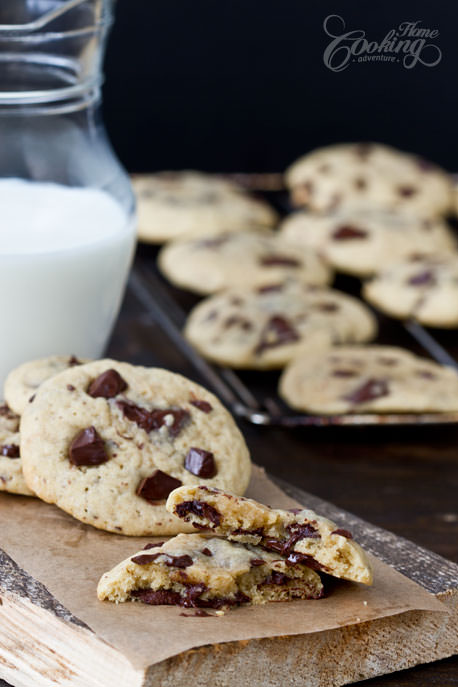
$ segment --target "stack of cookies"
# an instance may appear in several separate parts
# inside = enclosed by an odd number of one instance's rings
[[[98,599],[119,602],[135,600],[154,605],[165,604],[189,607],[219,609],[244,604],[256,605],[272,601],[289,601],[295,599],[319,599],[325,594],[320,573],[365,584],[372,584],[372,570],[367,556],[348,531],[339,528],[332,522],[307,509],[276,510],[251,500],[205,486],[183,486],[170,493],[166,505],[167,511],[186,525],[198,530],[200,534],[181,534],[165,543],[148,545],[102,576],[98,586]]]
[[[199,385],[181,376],[162,369],[141,367],[110,360],[84,362],[73,357],[57,356],[27,363],[10,373],[5,385],[6,404],[1,407],[0,488],[22,494],[35,495],[47,502],[55,504],[79,520],[104,530],[131,535],[152,535],[173,534],[184,531],[183,524],[165,510],[165,500],[172,489],[184,484],[204,484],[243,493],[249,483],[251,464],[247,446],[232,417],[215,396]]]
[[[0,407],[0,488],[13,493],[37,497],[64,510],[79,521],[112,533],[135,536],[174,536],[166,542],[150,543],[102,577],[98,587],[98,598],[115,601],[136,600],[155,605],[162,604],[215,609],[296,599],[317,599],[323,597],[323,582],[318,572],[370,585],[372,581],[371,567],[362,549],[353,541],[350,534],[309,510],[276,511],[239,496],[246,490],[252,469],[248,449],[230,414],[213,394],[186,378],[162,369],[140,367],[107,359],[88,362],[72,356],[55,356],[25,364],[11,372],[4,387],[7,402]]]

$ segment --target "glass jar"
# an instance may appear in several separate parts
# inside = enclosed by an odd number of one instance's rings
[[[59,353],[93,358],[102,354],[119,309],[135,245],[135,224],[134,201],[128,177],[117,160],[106,137],[100,114],[101,67],[107,34],[112,20],[112,0],[15,0],[0,5],[0,235],[0,320],[2,331],[0,347],[0,385],[12,368],[24,361]]]

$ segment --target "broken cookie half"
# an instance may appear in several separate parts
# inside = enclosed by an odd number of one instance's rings
[[[242,604],[261,604],[271,601],[285,601],[295,599],[317,599],[323,595],[323,585],[318,574],[305,565],[282,559],[277,555],[256,547],[198,534],[180,534],[165,543],[156,546],[152,545],[120,563],[100,579],[97,591],[98,599],[119,602],[135,599],[147,604],[219,609]]]
[[[308,509],[279,510],[265,506],[255,501],[203,486],[185,486],[176,489],[170,493],[166,505],[168,511],[200,530],[209,530],[213,533],[231,540],[260,547],[264,550],[274,552],[285,558],[287,565],[302,564],[336,577],[371,585],[373,579],[370,561],[363,550],[353,539],[349,531],[339,528],[336,524]]]

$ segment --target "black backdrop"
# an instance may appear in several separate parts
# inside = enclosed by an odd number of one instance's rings
[[[315,146],[343,140],[381,140],[422,154],[453,170],[458,170],[457,121],[458,87],[458,0],[182,0],[118,0],[115,25],[111,35],[105,64],[104,115],[110,138],[121,160],[130,171],[195,168],[211,171],[279,171],[303,152]],[[425,40],[437,46],[420,53],[426,61],[442,56],[434,68],[419,64],[407,70],[401,62],[354,62],[338,73],[324,65],[323,54],[331,40],[322,27],[327,15],[339,15],[346,21],[346,30],[364,30],[368,41],[380,42],[389,30],[406,21],[421,21],[420,27],[439,31],[439,36]]]

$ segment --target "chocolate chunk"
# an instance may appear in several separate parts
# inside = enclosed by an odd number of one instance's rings
[[[1,405],[0,406],[0,415],[1,417],[5,417],[8,419],[18,419],[19,417],[17,414],[12,411],[6,403],[5,403]]]
[[[35,401],[36,394],[34,394],[28,399],[28,403],[33,403],[34,399]]]
[[[272,315],[266,324],[261,334],[259,343],[255,349],[255,355],[261,355],[265,350],[276,347],[297,341],[301,338],[298,333],[291,323],[282,315]]]
[[[76,387],[72,386],[74,385],[68,384],[67,386],[67,390],[72,391],[70,392],[75,391]]]
[[[367,231],[351,225],[342,225],[333,232],[332,237],[335,240],[345,240],[360,239],[365,238],[369,235]]]
[[[148,433],[160,429],[165,423],[168,427],[169,436],[176,438],[190,419],[190,413],[182,408],[154,409],[149,411],[130,402],[120,400],[116,402],[118,407],[120,408],[127,419],[134,422]],[[171,415],[173,419],[171,424],[167,423],[166,417]]]
[[[152,425],[152,430],[157,430],[165,424],[167,424],[169,435],[174,438],[178,436],[182,430],[188,423],[191,417],[189,411],[179,408],[167,408],[169,409],[162,410],[156,409],[151,411]],[[166,421],[167,416],[173,416],[173,421],[169,425]]]
[[[252,530],[242,528],[238,528],[232,531],[232,534],[237,535],[261,536],[262,536],[264,531],[262,527],[259,528],[255,529],[250,529]]]
[[[282,290],[284,286],[281,282],[277,284],[268,284],[257,288],[257,293],[262,294],[281,291]]]
[[[75,436],[70,445],[69,450],[69,459],[72,464],[78,466],[87,466],[98,465],[107,462],[109,457],[105,449],[105,444],[93,426],[82,430]]]
[[[215,236],[214,238],[204,239],[197,242],[197,248],[215,249],[220,247],[229,241],[230,237],[227,235],[223,235],[219,236]]]
[[[218,314],[218,311],[216,310],[211,310],[204,319],[205,322],[215,320]]]
[[[203,412],[207,414],[211,412],[213,408],[211,404],[209,402],[202,400],[196,399],[192,399],[191,398],[190,403],[199,409]]]
[[[188,555],[174,556],[161,552],[153,554],[141,554],[132,558],[131,561],[139,565],[146,565],[154,561],[160,557],[162,557],[160,562],[170,567],[185,568],[191,566],[193,562],[192,558]]]
[[[426,379],[436,379],[436,375],[430,371],[428,370],[418,370],[415,372],[416,376]]]
[[[172,556],[167,553],[167,558],[163,561],[167,566],[179,568],[185,568],[193,565],[193,561],[192,557],[188,555],[176,556]]]
[[[341,307],[337,304],[332,302],[322,302],[314,305],[314,309],[324,312],[335,312],[339,310],[340,308]]]
[[[137,487],[136,494],[142,498],[150,502],[166,499],[172,490],[182,485],[181,481],[157,469],[153,472],[151,476],[144,478]]]
[[[247,319],[241,316],[237,315],[232,315],[226,319],[223,323],[223,328],[227,329],[233,326],[239,326],[242,330],[246,331],[250,331],[252,328],[252,323]]]
[[[195,606],[209,608],[218,609],[229,606],[234,606],[249,602],[250,598],[246,595],[239,591],[232,598],[228,597],[213,597],[209,599],[205,599],[197,598],[193,600],[192,605]]]
[[[381,356],[377,358],[377,362],[380,364],[387,366],[396,366],[399,362],[396,358],[392,358],[387,356]]]
[[[356,189],[360,190],[364,190],[367,186],[367,181],[363,178],[362,178],[359,177],[354,179],[354,185]]]
[[[6,444],[8,445],[4,445],[0,446],[0,455],[3,456],[13,459],[14,458],[19,458],[20,456],[20,452],[19,448],[20,447],[15,444]]]
[[[216,526],[219,526],[221,519],[221,515],[217,509],[210,505],[195,499],[194,501],[186,501],[176,505],[175,508],[175,513],[178,517],[183,518],[188,522],[191,518],[186,516],[192,514],[208,520]],[[194,522],[194,526],[196,526]]]
[[[274,551],[284,555],[286,550],[285,547],[286,542],[277,538],[269,537],[267,538],[263,538],[261,543],[262,547],[268,550]]]
[[[260,258],[259,263],[264,267],[274,267],[278,266],[287,267],[294,267],[292,268],[300,267],[302,263],[300,260],[286,256],[278,254],[271,254]]]
[[[374,146],[372,143],[363,142],[358,144],[354,146],[354,151],[356,156],[363,160],[366,159],[372,153]]]
[[[298,541],[305,538],[309,538],[320,539],[321,536],[316,528],[312,524],[308,523],[292,523],[285,528],[291,536],[287,542],[289,549],[293,547]]]
[[[83,364],[82,363],[82,361],[81,361],[74,355],[73,355],[69,358],[68,363],[68,364],[70,367]]]
[[[419,169],[426,172],[435,169],[436,165],[435,165],[430,161],[420,157],[418,157],[417,160],[417,164]]]
[[[286,556],[291,552],[297,542],[305,538],[310,538],[319,539],[321,536],[314,526],[310,523],[292,523],[285,528],[289,536],[285,539],[281,539],[270,537],[263,538],[261,544],[265,549],[274,551]]]
[[[265,561],[262,559],[256,558],[254,558],[250,560],[250,565],[253,567],[257,567],[263,565],[264,565]]]
[[[130,593],[131,597],[137,598],[143,603],[151,605],[182,605],[182,598],[180,593],[169,590],[161,590],[142,589],[138,590],[132,590]]]
[[[389,395],[389,389],[387,381],[383,379],[379,379],[371,378],[348,394],[344,395],[342,399],[349,401],[353,404],[359,404],[378,398]]]
[[[143,550],[148,550],[152,548],[156,548],[161,546],[165,543],[163,542],[159,542],[157,543],[150,543],[146,544],[143,548]]]
[[[348,378],[352,377],[357,376],[357,372],[354,371],[349,369],[337,369],[332,372],[332,376],[337,377],[344,378]]]
[[[305,181],[300,184],[300,188],[305,191],[306,191],[308,197],[309,197],[313,194],[314,190],[314,185],[312,181],[310,180],[306,180],[308,181]]]
[[[204,478],[213,478],[217,473],[217,471],[214,459],[214,453],[195,447],[191,447],[186,456],[184,466],[186,470],[195,475]]]
[[[92,381],[87,392],[92,398],[102,397],[108,399],[114,397],[126,389],[127,389],[127,384],[117,371],[113,369],[109,369]]]
[[[287,584],[290,579],[288,576],[282,573],[275,571],[271,573],[271,575],[261,584],[266,585],[270,584],[279,585],[283,585]]]
[[[331,534],[334,534],[342,536],[348,538],[346,539],[351,539],[353,538],[352,534],[348,530],[340,528],[337,529],[331,532]]]
[[[137,564],[138,565],[146,565],[150,563],[155,561],[160,554],[161,556],[160,552],[155,554],[148,554],[138,555],[131,558],[131,561]]]
[[[184,599],[183,597],[180,604],[185,607],[194,607],[204,605],[199,598],[207,589],[207,586],[203,583],[198,583],[196,584],[192,584],[187,586]]]
[[[210,557],[214,556],[213,555],[210,549],[206,547],[205,548],[201,550],[201,553],[206,556]]]
[[[148,432],[152,431],[152,421],[150,412],[146,408],[142,408],[130,402],[120,400],[115,403],[121,410],[126,418],[131,421],[136,423],[141,428]]]
[[[417,189],[413,187],[409,186],[401,186],[397,189],[400,196],[405,197],[411,197],[417,193]]]
[[[436,282],[436,278],[434,272],[431,270],[426,270],[415,275],[409,278],[408,283],[410,285],[434,285]]]
[[[300,552],[293,551],[289,553],[286,559],[286,564],[291,566],[298,564],[302,564],[312,569],[320,571],[326,571],[327,568],[314,559],[311,555]]]

